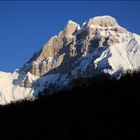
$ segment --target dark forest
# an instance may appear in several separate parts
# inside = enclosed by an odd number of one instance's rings
[[[93,139],[97,140],[104,139],[121,140],[130,138],[134,139],[134,136],[138,136],[139,134],[140,117],[139,113],[140,101],[139,91],[140,85],[140,73],[136,72],[124,75],[120,80],[111,79],[105,75],[101,75],[97,77],[89,78],[79,78],[75,80],[71,83],[72,87],[70,90],[63,90],[56,93],[52,96],[43,96],[33,102],[29,101],[25,101],[13,103],[5,106],[0,106],[0,136],[5,138],[16,139],[34,139],[34,138],[50,140],[71,140],[75,139],[79,140],[82,139],[89,140]],[[44,91],[43,95],[47,95],[47,91]]]

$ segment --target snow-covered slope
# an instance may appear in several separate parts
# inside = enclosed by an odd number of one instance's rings
[[[8,103],[12,101],[23,99],[26,97],[31,96],[33,95],[29,93],[31,93],[31,88],[25,88],[18,85],[16,85],[14,84],[14,80],[17,79],[18,75],[18,73],[16,72],[10,73],[0,72],[0,104],[4,104]]]
[[[140,36],[136,34],[132,33],[121,27],[113,17],[109,16],[101,16],[89,19],[89,21],[85,22],[81,26],[78,24],[70,20],[61,32],[50,39],[43,47],[40,51],[35,53],[30,60],[19,69],[11,73],[0,72],[0,104],[5,104],[14,101],[26,98],[31,99],[38,95],[42,90],[47,89],[49,94],[51,94],[55,91],[62,88],[67,87],[70,81],[76,78],[81,76],[86,77],[94,76],[103,72],[109,74],[113,76],[118,77],[126,70],[135,70],[139,69],[140,65]]]

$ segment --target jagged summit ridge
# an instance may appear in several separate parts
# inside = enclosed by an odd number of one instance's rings
[[[68,21],[64,27],[64,29],[54,36],[37,52],[33,56],[21,69],[12,73],[0,73],[0,96],[1,97],[0,104],[4,104],[21,99],[27,98],[31,99],[38,95],[42,90],[47,89],[49,94],[51,94],[56,90],[69,86],[70,81],[78,77],[89,77],[97,75],[101,73],[107,73],[117,78],[125,71],[129,69],[133,70],[137,70],[140,66],[140,36],[132,33],[128,31],[124,28],[119,25],[116,19],[110,16],[99,16],[90,19],[86,22],[81,25],[73,21]],[[4,80],[7,85],[6,87],[4,84],[1,84]]]
[[[118,26],[118,24],[115,18],[111,16],[97,16],[99,17],[95,17],[91,19],[90,19],[88,24],[91,25],[91,24],[103,27],[109,27]]]

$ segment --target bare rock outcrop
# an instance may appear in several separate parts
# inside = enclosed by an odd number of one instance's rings
[[[74,31],[75,32],[80,28],[78,24],[70,20],[69,21],[64,29],[64,33],[66,36],[70,36],[73,35]]]

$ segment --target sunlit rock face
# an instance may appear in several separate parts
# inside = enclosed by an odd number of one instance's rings
[[[25,63],[21,69],[17,70],[13,73],[8,74],[6,73],[0,73],[1,77],[0,80],[0,93],[1,99],[0,104],[4,104],[13,101],[26,98],[31,98],[38,95],[42,90],[47,89],[54,89],[49,91],[50,95],[55,90],[68,87],[71,80],[80,77],[89,77],[94,76],[101,73],[106,73],[117,78],[124,72],[129,69],[132,70],[137,70],[140,66],[140,36],[132,33],[128,31],[124,28],[119,25],[115,18],[108,16],[100,16],[92,18],[80,25],[70,20],[66,24],[63,30],[46,42],[40,51],[36,52],[27,63]],[[7,83],[8,90],[1,82],[4,81]]]
[[[64,32],[65,36],[70,36],[74,34],[80,27],[78,24],[70,20],[67,24],[65,28],[64,27]]]
[[[100,16],[102,17],[97,17],[93,18],[90,22],[91,25],[101,26],[102,27],[109,27],[118,26],[118,24],[115,18],[114,18],[110,16]]]

